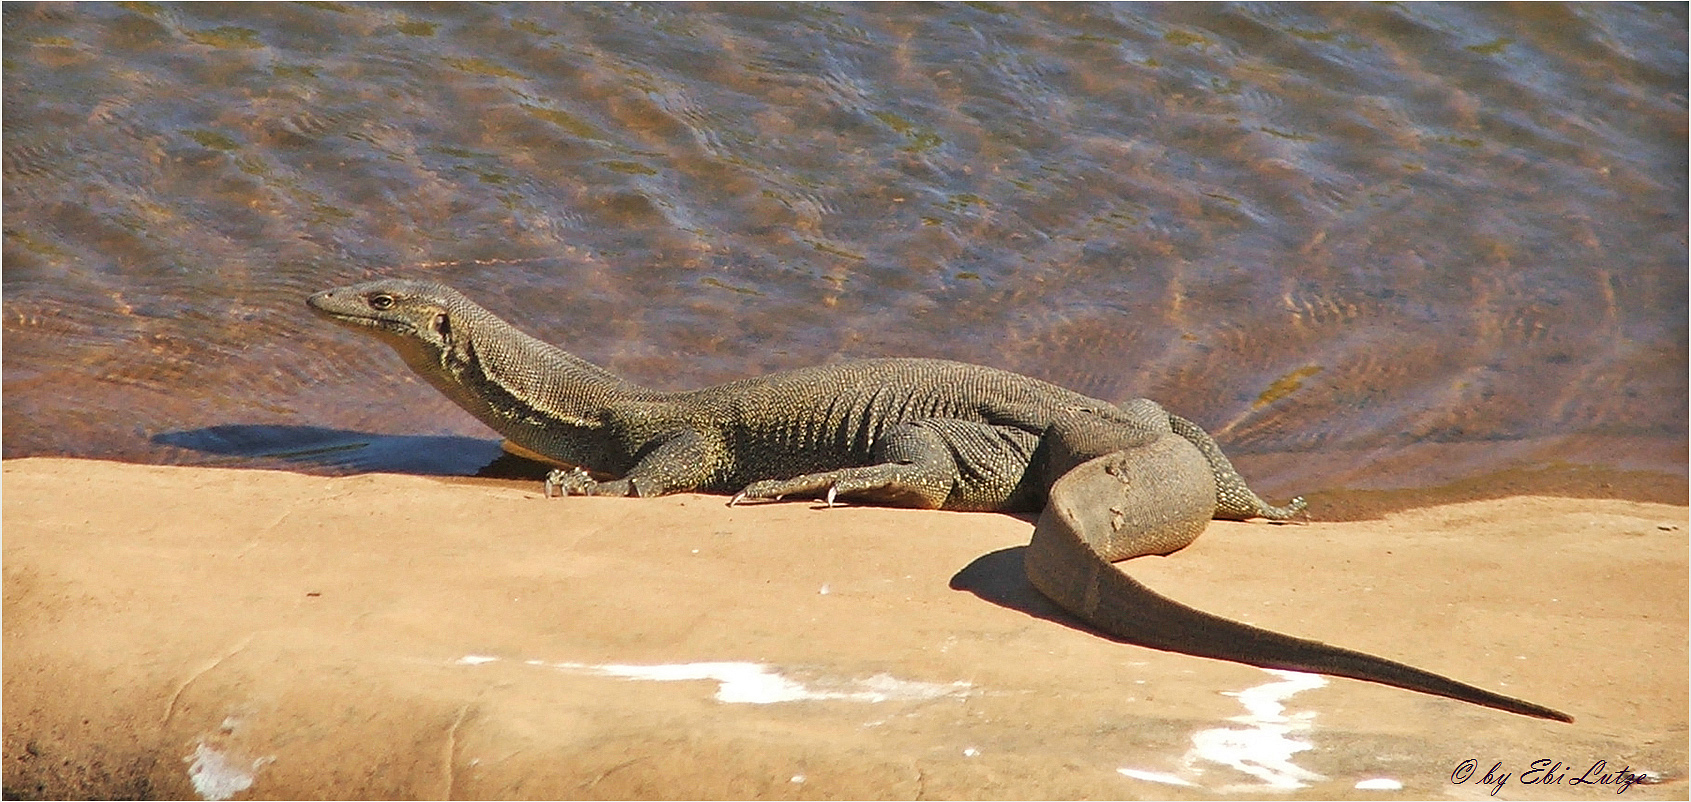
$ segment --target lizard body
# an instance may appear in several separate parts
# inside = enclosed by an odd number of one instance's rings
[[[1153,593],[1109,564],[1135,556],[1170,553],[1190,543],[1213,518],[1286,520],[1303,509],[1303,499],[1272,507],[1251,491],[1207,432],[1144,398],[1114,405],[1026,376],[987,367],[933,359],[869,359],[804,368],[683,392],[650,391],[521,332],[449,287],[434,283],[389,279],[316,293],[307,302],[320,316],[387,341],[415,372],[518,447],[578,468],[551,474],[546,487],[574,494],[652,496],[681,492],[735,493],[732,501],[802,496],[921,508],[992,511],[1043,511],[1025,556],[1029,580],[1060,606],[1112,636],[1143,645],[1263,666],[1346,676],[1408,688],[1536,717],[1572,721],[1563,713],[1371,655],[1263,630],[1198,611]]]

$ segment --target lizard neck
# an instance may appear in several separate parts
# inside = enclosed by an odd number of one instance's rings
[[[597,469],[609,463],[621,462],[614,432],[608,431],[608,412],[617,407],[638,402],[662,402],[665,395],[626,382],[610,372],[518,330],[479,306],[468,304],[450,310],[444,348],[420,347],[412,340],[399,350],[403,359],[419,375],[488,426],[519,445],[557,460]]]

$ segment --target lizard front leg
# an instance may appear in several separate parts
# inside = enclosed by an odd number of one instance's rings
[[[634,466],[623,477],[606,481],[596,481],[583,469],[577,468],[572,471],[553,470],[544,482],[546,495],[551,496],[555,489],[567,495],[618,496],[652,497],[696,490],[707,485],[723,460],[724,450],[720,442],[690,428],[656,442],[640,454]]]

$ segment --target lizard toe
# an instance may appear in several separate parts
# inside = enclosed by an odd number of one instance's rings
[[[581,495],[591,495],[598,484],[585,469],[578,467],[572,470],[555,469],[548,474],[544,483],[544,493],[548,498],[553,497],[555,489],[560,496]]]
[[[748,501],[777,501],[794,492],[792,485],[792,480],[759,480],[746,486],[734,496],[730,503],[731,506]]]

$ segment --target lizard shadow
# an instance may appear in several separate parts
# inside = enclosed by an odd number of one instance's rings
[[[158,433],[148,439],[152,444],[212,455],[212,463],[226,466],[264,468],[281,467],[333,474],[347,474],[381,472],[431,476],[469,476],[487,478],[542,480],[551,467],[503,451],[499,441],[460,436],[385,434],[323,427],[291,425],[232,424]]]
[[[159,433],[149,438],[154,445],[193,451],[212,456],[210,463],[233,467],[302,469],[307,472],[340,475],[364,473],[397,473],[426,476],[460,476],[541,481],[553,467],[506,452],[497,440],[441,435],[398,435],[301,425],[230,424]],[[1031,585],[1024,566],[1025,545],[996,550],[973,560],[950,579],[950,588],[970,592],[984,601],[1119,643],[1134,642],[1096,629],[1056,605]],[[1037,514],[1015,516],[1032,524]]]
[[[970,592],[984,601],[1117,642],[1128,643],[1132,641],[1107,633],[1093,627],[1059,607],[1036,589],[1028,578],[1024,563],[1027,546],[1016,546],[991,552],[975,559],[955,574],[950,581],[951,589]]]

